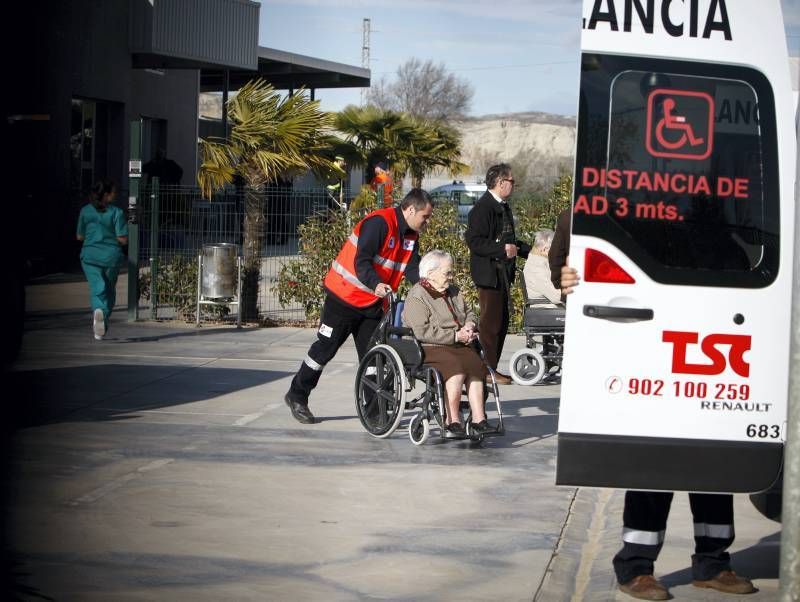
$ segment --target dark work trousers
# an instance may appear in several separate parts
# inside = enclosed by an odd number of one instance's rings
[[[623,547],[612,560],[618,583],[626,583],[638,575],[653,574],[655,563],[663,544],[667,520],[673,496],[673,492],[626,491],[623,516]],[[733,513],[733,496],[728,494],[710,494],[688,493],[694,526],[695,552],[692,556],[692,574],[694,580],[709,580],[724,570],[730,570],[730,558],[727,550],[734,540]]]
[[[345,305],[328,294],[323,305],[317,339],[312,345],[291,383],[288,396],[292,401],[307,404],[310,393],[317,385],[325,365],[333,358],[349,336],[353,335],[359,359],[368,351],[369,340],[382,316],[382,307],[380,303],[363,311]]]
[[[509,324],[508,299],[508,291],[502,284],[500,288],[488,288],[478,287],[480,314],[479,332],[480,340],[484,350],[487,363],[496,370],[503,348]]]

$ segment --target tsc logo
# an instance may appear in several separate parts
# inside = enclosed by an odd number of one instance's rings
[[[690,363],[686,361],[687,346],[697,344],[700,335],[695,332],[663,331],[662,342],[673,343],[672,366],[672,373],[707,375],[714,375],[721,374],[728,364],[738,376],[748,377],[750,366],[743,356],[751,347],[751,335],[720,334],[716,333],[705,336],[700,344],[701,351],[712,363]],[[730,345],[727,362],[724,354],[716,347],[720,345]]]

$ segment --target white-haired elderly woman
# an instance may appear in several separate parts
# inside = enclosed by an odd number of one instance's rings
[[[445,251],[434,250],[425,254],[420,260],[419,267],[420,281],[412,287],[407,296],[402,315],[403,324],[412,329],[416,338],[421,342],[425,355],[425,363],[439,370],[445,383],[447,402],[447,430],[457,436],[464,436],[465,428],[460,422],[460,406],[462,387],[466,384],[471,413],[472,426],[477,433],[490,430],[484,410],[484,385],[486,369],[479,355],[470,343],[477,338],[475,317],[457,288],[452,283],[454,273],[452,256]]]
[[[560,290],[556,289],[551,280],[551,272],[548,260],[548,255],[554,236],[553,230],[546,229],[535,232],[533,248],[526,261],[523,272],[527,294],[530,300],[535,303],[544,296],[550,303],[544,302],[545,306],[562,305]]]

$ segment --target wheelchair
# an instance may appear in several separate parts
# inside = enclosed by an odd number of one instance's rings
[[[523,274],[519,273],[519,278],[525,305],[523,320],[523,329],[526,340],[526,347],[515,352],[509,360],[509,373],[513,381],[524,386],[536,385],[546,379],[551,382],[560,378],[563,355],[565,313],[564,307],[556,307],[544,296],[529,297]]]
[[[422,445],[429,439],[432,429],[437,429],[441,440],[470,440],[479,442],[486,436],[497,436],[505,433],[498,389],[493,370],[487,365],[487,370],[491,378],[491,384],[484,382],[484,404],[492,397],[498,416],[497,424],[491,432],[481,434],[471,428],[471,414],[468,402],[463,395],[460,406],[460,420],[465,426],[465,437],[455,436],[445,428],[447,413],[446,393],[442,377],[438,370],[424,364],[424,352],[419,341],[414,337],[412,329],[399,326],[402,303],[390,295],[389,305],[370,342],[370,348],[359,363],[355,381],[355,394],[357,414],[366,431],[375,438],[387,438],[395,432],[407,411],[411,415],[407,433],[414,445]],[[476,340],[476,350],[485,361],[482,347]],[[421,392],[416,389],[416,383],[422,383]]]

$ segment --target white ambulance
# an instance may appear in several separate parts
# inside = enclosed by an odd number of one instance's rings
[[[707,492],[752,492],[770,488],[780,472],[786,425],[793,240],[796,134],[787,49],[779,0],[746,1],[736,0],[647,1],[584,0],[581,70],[570,261],[582,278],[567,304],[556,484]]]

